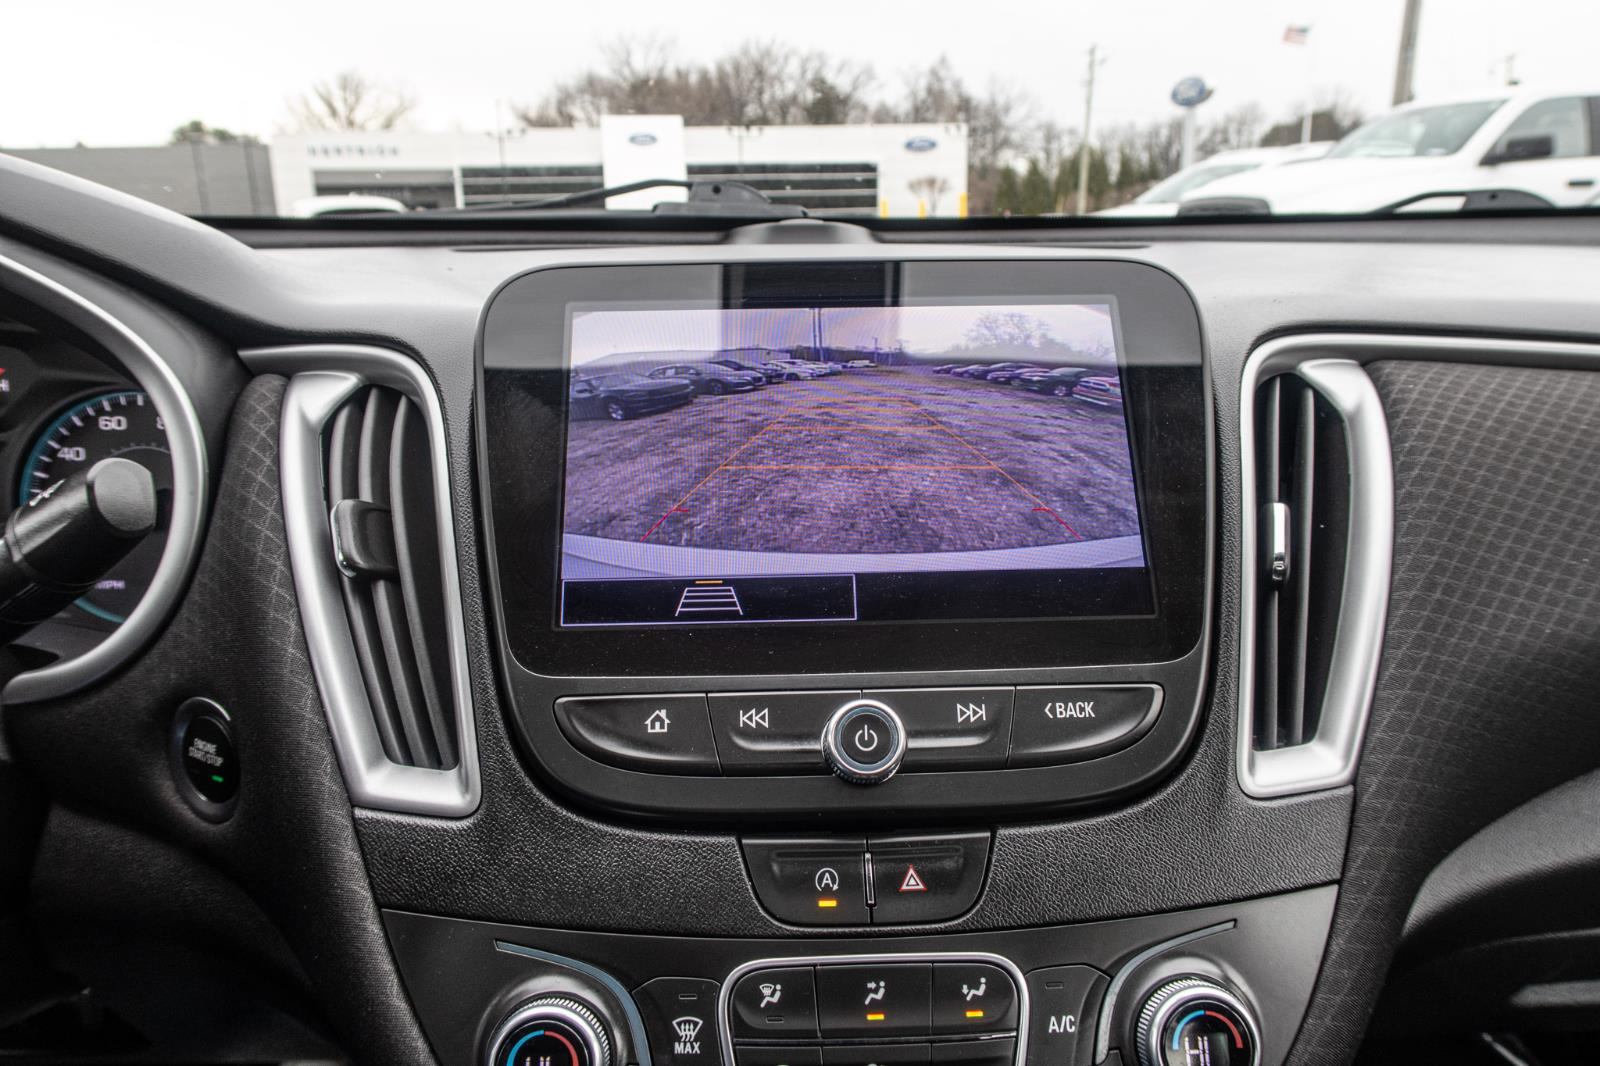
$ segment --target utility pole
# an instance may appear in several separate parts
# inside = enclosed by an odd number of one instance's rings
[[[1099,61],[1097,54],[1097,44],[1092,44],[1088,54],[1088,67],[1085,88],[1085,107],[1082,137],[1080,142],[1076,207],[1076,214],[1081,216],[1086,213],[1091,129],[1094,85]]]
[[[1421,0],[1406,0],[1401,33],[1392,101],[1396,106],[1409,102],[1414,98],[1414,66],[1421,6]]]

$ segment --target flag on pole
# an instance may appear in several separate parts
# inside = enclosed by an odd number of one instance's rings
[[[1307,44],[1311,27],[1307,25],[1296,25],[1292,24],[1286,27],[1283,37],[1284,44],[1303,45]]]

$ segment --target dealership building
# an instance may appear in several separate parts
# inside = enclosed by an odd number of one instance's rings
[[[967,133],[960,124],[904,124],[825,126],[688,127],[676,116],[611,116],[595,127],[521,129],[499,136],[489,133],[324,133],[278,137],[270,146],[273,189],[280,212],[311,196],[362,194],[388,196],[414,207],[465,206],[548,197],[652,178],[701,181],[738,180],[760,189],[776,202],[798,205],[823,216],[894,216],[958,217],[966,215]],[[654,193],[631,201],[613,197],[610,207],[642,206],[675,196]]]

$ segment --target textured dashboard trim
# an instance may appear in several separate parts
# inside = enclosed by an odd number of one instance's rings
[[[1240,391],[1241,516],[1240,625],[1238,692],[1237,765],[1240,787],[1252,797],[1269,798],[1341,786],[1353,780],[1364,734],[1382,646],[1393,551],[1394,519],[1392,460],[1383,409],[1374,386],[1357,362],[1344,358],[1329,358],[1333,338],[1315,336],[1275,340],[1255,350],[1245,365]],[[1272,750],[1255,750],[1252,725],[1255,689],[1255,628],[1258,538],[1254,403],[1256,391],[1265,381],[1285,373],[1297,375],[1329,403],[1344,423],[1349,451],[1349,544],[1328,682],[1316,735],[1305,743]]]
[[[81,655],[15,676],[3,689],[5,703],[33,702],[77,692],[114,671],[155,637],[177,605],[199,558],[207,511],[210,482],[204,432],[191,398],[170,366],[144,338],[110,312],[58,282],[8,256],[0,255],[0,287],[81,329],[110,352],[151,398],[165,424],[173,470],[173,506],[167,541],[149,589],[125,621],[101,643]]]
[[[285,396],[280,443],[284,519],[302,621],[337,754],[353,804],[370,808],[443,817],[464,817],[476,810],[481,793],[476,734],[462,606],[446,433],[441,406],[431,381],[417,363],[394,351],[366,346],[329,344],[250,349],[239,354],[253,371],[292,374]],[[339,584],[323,486],[323,436],[328,420],[350,396],[368,383],[394,388],[418,403],[428,425],[453,699],[461,754],[456,766],[446,771],[391,763],[382,748],[352,639]]]
[[[1374,1009],[1418,889],[1455,846],[1529,798],[1593,769],[1600,729],[1592,710],[1600,679],[1593,620],[1600,611],[1600,579],[1589,548],[1600,535],[1600,374],[1600,345],[1482,338],[1336,336],[1327,341],[1366,366],[1385,408],[1395,462],[1396,546],[1383,658],[1356,780],[1356,804],[1332,935],[1291,1062],[1319,1066],[1347,1063]]]

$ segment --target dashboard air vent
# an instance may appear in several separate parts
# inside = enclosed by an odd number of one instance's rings
[[[1332,357],[1314,340],[1290,340],[1268,344],[1247,362],[1242,397],[1242,531],[1239,760],[1241,785],[1253,796],[1276,796],[1346,784],[1352,779],[1377,668],[1386,610],[1393,538],[1393,479],[1386,423],[1376,389],[1358,362]]]
[[[481,792],[456,547],[456,528],[444,412],[432,382],[417,362],[395,352],[370,346],[326,344],[252,349],[240,353],[254,372],[286,375],[280,449],[283,518],[301,621],[336,755],[352,801],[358,807],[446,817],[465,817],[477,808]]]
[[[1266,381],[1258,391],[1255,414],[1258,446],[1254,459],[1257,496],[1256,612],[1253,741],[1258,750],[1299,745],[1316,732],[1338,620],[1338,609],[1347,546],[1348,498],[1348,459],[1344,424],[1327,400],[1296,375],[1279,375]]]
[[[437,769],[451,769],[458,760],[431,461],[427,428],[420,407],[394,389],[368,385],[340,406],[327,433],[325,482],[335,556],[355,650],[384,754],[396,764]]]

